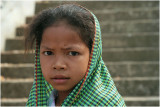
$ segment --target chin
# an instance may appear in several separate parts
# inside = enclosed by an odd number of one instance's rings
[[[52,87],[58,91],[66,91],[70,90],[70,88],[62,87],[61,86],[57,87],[54,86]]]
[[[58,91],[72,91],[74,87],[73,88],[61,86],[57,86],[57,87],[54,86],[52,87]]]

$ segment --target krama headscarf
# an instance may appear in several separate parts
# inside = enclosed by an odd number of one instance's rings
[[[109,72],[102,59],[102,47],[101,32],[99,23],[96,17],[93,13],[86,9],[88,11],[93,15],[95,23],[95,31],[94,40],[92,45],[92,49],[90,57],[89,62],[88,68],[85,76],[75,87],[73,90],[67,97],[62,104],[62,106],[125,106],[124,100],[123,100],[121,96],[118,92],[112,79]],[[30,92],[29,98],[27,104],[26,102],[26,106],[45,106],[49,105],[47,103],[53,89],[53,87],[45,80],[41,71],[40,60],[40,45],[39,47],[37,43],[36,45],[35,54],[35,63],[34,76],[34,80],[32,88]]]

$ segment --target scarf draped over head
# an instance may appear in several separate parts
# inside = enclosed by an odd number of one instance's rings
[[[102,59],[102,47],[101,32],[99,23],[96,17],[92,12],[91,14],[93,15],[95,23],[95,31],[94,40],[92,45],[92,49],[89,61],[88,69],[85,76],[75,87],[72,91],[63,102],[62,106],[94,106],[125,106],[124,100],[123,100],[121,96],[118,92],[112,79],[109,72]],[[39,47],[37,43],[36,45],[35,54],[35,59],[34,78],[33,85],[31,90],[30,93],[28,101],[25,106],[48,106],[47,102],[51,93],[53,89],[53,87],[45,80],[41,71],[40,60],[40,45]]]

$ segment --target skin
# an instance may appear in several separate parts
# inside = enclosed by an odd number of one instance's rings
[[[50,83],[53,87],[55,89],[58,91],[58,97],[56,100],[56,106],[57,106],[61,105],[64,100],[73,89],[79,81],[81,81],[85,75],[87,70],[89,59],[89,49],[79,36],[79,34],[70,26],[64,23],[61,23],[57,25],[54,25],[45,29],[42,35],[42,39],[40,47],[40,60],[42,72],[46,81]]]

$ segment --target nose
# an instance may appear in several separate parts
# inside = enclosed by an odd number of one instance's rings
[[[65,62],[64,58],[59,56],[58,58],[58,56],[53,59],[54,61],[54,62],[52,66],[54,70],[58,70],[58,71],[62,70],[66,70],[67,67]]]

